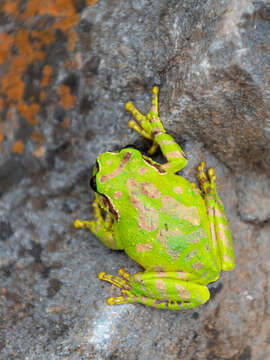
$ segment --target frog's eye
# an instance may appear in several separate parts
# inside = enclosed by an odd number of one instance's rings
[[[96,177],[97,176],[93,175],[90,180],[89,184],[93,191],[97,192]]]

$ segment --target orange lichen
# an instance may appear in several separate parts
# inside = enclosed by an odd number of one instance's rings
[[[38,16],[49,15],[55,17],[61,16],[61,18],[70,17],[76,15],[76,22],[77,22],[81,14],[76,14],[75,11],[72,0],[49,0],[41,2],[40,0],[30,0],[27,5],[25,11],[23,15],[24,20],[29,24],[34,16]]]
[[[40,108],[40,105],[38,104],[32,104],[28,106],[26,105],[22,102],[21,101],[18,105],[19,109],[21,113],[31,125],[35,125],[38,123],[37,114]]]
[[[22,1],[16,0],[2,0],[1,5],[1,10],[18,21],[21,25],[17,33],[13,36],[9,34],[0,33],[0,66],[5,65],[5,70],[0,83],[0,112],[6,105],[8,115],[11,109],[16,110],[18,115],[23,116],[29,124],[34,126],[37,124],[40,107],[44,100],[47,99],[47,88],[52,81],[53,68],[46,63],[46,56],[51,47],[56,42],[56,34],[60,31],[63,35],[63,45],[71,56],[71,59],[65,58],[66,68],[70,68],[76,65],[73,60],[75,54],[71,54],[74,50],[78,37],[74,27],[80,19],[81,15],[76,8],[73,0],[48,0],[44,1],[36,0],[29,0],[25,1],[22,7]],[[60,97],[60,104],[67,109],[73,108],[75,104],[76,98],[71,92],[70,88],[65,85],[61,85],[58,90]],[[31,79],[29,83],[25,83],[29,77],[28,70],[31,78],[31,69],[45,64],[41,69],[42,75],[40,82],[40,90],[38,104],[36,101],[37,94],[31,94],[31,81],[37,83],[37,79]],[[20,140],[12,145],[12,151],[18,154],[24,153],[24,143]],[[32,136],[32,140],[39,143],[44,141],[41,133],[37,131],[33,131]],[[61,126],[68,129],[70,122],[70,118],[66,117]],[[36,150],[36,156],[42,156],[45,150],[41,147]],[[87,0],[85,4],[89,6],[99,2],[96,0]],[[38,19],[38,25],[33,25]],[[28,84],[30,87],[30,93],[28,88]]]
[[[46,95],[46,91],[42,90],[40,93],[40,101],[43,101],[45,99]]]
[[[66,129],[69,127],[70,123],[70,118],[69,117],[65,117],[64,121],[61,123],[61,126]]]
[[[12,152],[18,154],[18,155],[22,155],[24,151],[24,144],[22,140],[19,140],[15,142],[12,147]]]
[[[4,63],[10,57],[11,53],[10,48],[14,40],[14,39],[11,35],[5,34],[0,34],[0,65]]]
[[[43,69],[43,75],[41,85],[43,86],[47,86],[49,83],[52,72],[52,68],[48,65],[45,65]]]
[[[1,143],[4,139],[4,134],[2,133],[0,133],[0,141]]]
[[[41,132],[39,131],[33,131],[31,135],[31,138],[36,142],[42,143],[44,142],[44,138]]]
[[[77,34],[74,31],[73,34],[72,32],[68,38],[67,47],[67,49],[71,52],[73,51],[75,47],[75,43],[77,42],[78,38]]]
[[[11,61],[11,63],[9,69],[6,74],[2,77],[1,86],[1,92],[7,95],[7,99],[14,102],[14,101],[19,100],[22,98],[24,90],[24,84],[21,78],[22,73],[24,72],[26,68],[27,63],[26,65],[22,60],[22,63],[20,57],[16,56]]]
[[[65,85],[61,85],[58,89],[58,94],[59,94],[61,98],[59,102],[61,105],[67,109],[70,109],[74,107],[75,101],[76,100],[75,97],[70,94],[70,89],[69,87]]]
[[[2,110],[4,106],[4,102],[2,98],[0,98],[0,112]]]
[[[65,64],[68,69],[70,69],[72,66],[72,62],[70,60],[66,60]]]
[[[100,0],[87,0],[87,5],[90,6],[95,4]]]
[[[55,37],[54,30],[50,28],[43,31],[38,31],[34,30],[31,32],[31,36],[34,40],[35,44],[34,46],[35,52],[42,50],[45,44],[46,45],[53,43],[53,42],[55,39]]]
[[[10,0],[5,4],[3,6],[2,11],[7,13],[11,15],[16,15],[18,12],[18,1],[16,0],[10,1]]]

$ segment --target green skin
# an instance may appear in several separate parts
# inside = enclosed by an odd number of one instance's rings
[[[136,121],[130,121],[129,126],[145,137],[152,140],[153,144],[148,153],[153,154],[159,146],[167,162],[163,164],[156,163],[149,157],[143,155],[136,149],[126,148],[117,153],[107,152],[99,155],[93,175],[96,184],[95,217],[93,221],[76,220],[74,224],[76,228],[87,228],[102,241],[104,245],[112,249],[125,250],[128,256],[141,265],[146,271],[131,275],[123,269],[119,270],[120,278],[101,272],[98,277],[117,286],[121,289],[122,296],[107,299],[109,305],[137,302],[158,308],[177,310],[195,307],[206,302],[210,296],[206,285],[218,279],[221,269],[226,271],[234,269],[234,259],[233,244],[223,205],[216,191],[214,169],[209,169],[206,176],[203,162],[198,166],[198,177],[200,189],[175,173],[185,167],[187,163],[183,150],[164,129],[158,114],[158,87],[153,88],[152,107],[147,115],[143,116],[130,102],[125,106],[132,114]],[[107,213],[104,219],[101,214],[101,207]]]

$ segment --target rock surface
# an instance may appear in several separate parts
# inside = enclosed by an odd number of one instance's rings
[[[49,0],[45,2],[3,0],[0,5],[0,273],[0,359],[113,359],[264,360],[270,357],[269,336],[269,291],[270,215],[269,211],[270,127],[270,6],[268,0],[216,0],[162,1]],[[104,300],[115,290],[96,278],[100,270],[115,274],[121,266],[133,273],[141,269],[122,252],[108,250],[88,232],[73,229],[74,218],[89,219],[93,195],[88,188],[89,176],[97,154],[136,142],[146,150],[150,146],[128,128],[129,115],[124,110],[125,101],[132,100],[143,113],[149,109],[151,89],[155,83],[160,85],[160,112],[165,128],[174,135],[186,152],[190,163],[181,174],[194,182],[197,164],[204,159],[216,170],[218,188],[225,205],[235,244],[236,266],[235,271],[222,273],[221,278],[210,286],[212,297],[208,303],[194,310],[177,312],[160,310],[133,304],[109,307]]]

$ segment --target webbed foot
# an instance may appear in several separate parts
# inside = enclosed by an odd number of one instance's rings
[[[156,134],[166,132],[159,117],[158,110],[158,87],[154,86],[152,90],[152,105],[150,110],[146,116],[142,115],[135,107],[131,102],[126,102],[126,110],[130,111],[136,121],[132,120],[129,123],[129,127],[135,130],[141,135],[146,138],[153,141],[151,148],[147,151],[151,155],[155,153],[159,145],[154,141]]]

